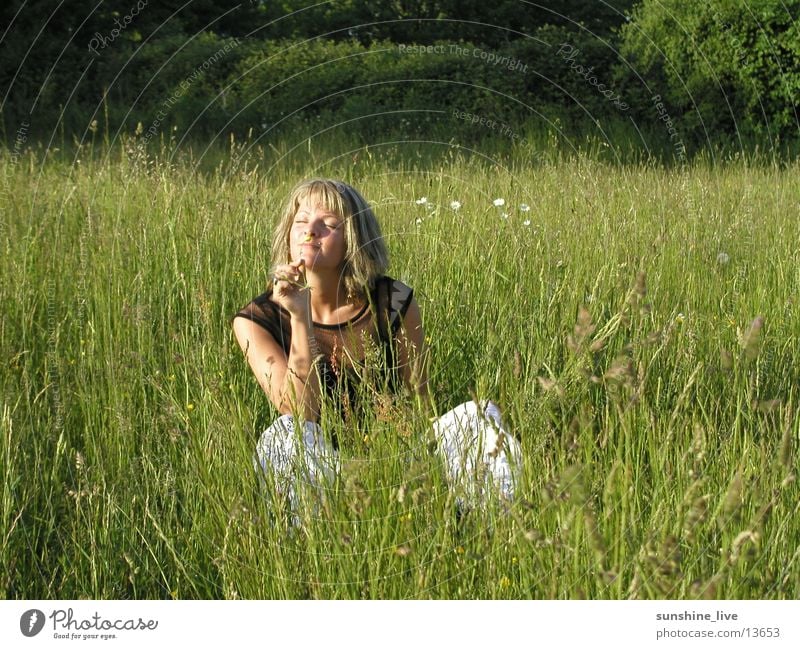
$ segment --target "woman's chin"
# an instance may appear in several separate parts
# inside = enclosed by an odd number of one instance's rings
[[[298,256],[298,260],[301,259],[304,261],[304,265],[307,270],[314,270],[315,266],[317,266],[318,257],[318,253],[313,251],[305,250]]]

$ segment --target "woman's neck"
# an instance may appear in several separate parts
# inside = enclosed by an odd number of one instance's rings
[[[357,306],[352,299],[348,297],[346,288],[340,274],[319,274],[307,270],[306,279],[311,289],[311,312],[312,320],[321,324],[334,324],[342,320],[343,311],[345,316]]]

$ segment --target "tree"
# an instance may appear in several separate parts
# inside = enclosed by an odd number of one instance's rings
[[[790,137],[800,135],[796,101],[800,93],[800,0],[752,0],[742,3],[731,0],[709,0],[703,3],[691,3],[680,0],[645,0],[635,12],[633,21],[622,29],[621,52],[626,62],[618,71],[621,80],[631,92],[638,92],[643,110],[652,109],[654,95],[660,96],[673,118],[680,119],[682,128],[701,140],[715,132]]]

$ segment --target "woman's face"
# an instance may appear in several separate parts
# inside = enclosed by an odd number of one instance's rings
[[[306,268],[313,270],[340,270],[344,262],[346,247],[344,228],[344,221],[335,213],[326,209],[312,199],[306,198],[300,202],[290,230],[290,255],[293,262],[303,258]]]

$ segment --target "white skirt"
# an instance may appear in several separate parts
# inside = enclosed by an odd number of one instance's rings
[[[459,505],[479,506],[495,495],[509,501],[513,499],[521,465],[521,453],[518,441],[505,430],[498,406],[490,401],[482,401],[480,405],[472,401],[461,404],[437,419],[433,424],[438,453],[445,465],[445,474],[449,487],[457,491]],[[332,484],[339,469],[339,456],[335,449],[327,442],[319,425],[309,421],[304,422],[302,430],[298,435],[292,415],[283,415],[269,426],[262,434],[256,446],[257,465],[266,473],[272,472],[280,491],[288,494],[293,508],[297,506],[297,483],[301,481],[316,489],[324,488]],[[297,474],[298,467],[303,475]]]

